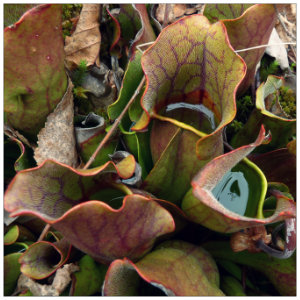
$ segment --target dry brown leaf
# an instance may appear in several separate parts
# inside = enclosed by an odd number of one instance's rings
[[[167,23],[169,24],[174,22],[185,15],[189,15],[195,13],[196,13],[196,8],[192,7],[189,7],[185,4],[159,4],[156,11],[156,17],[159,22],[163,24],[165,16],[166,5],[168,5],[168,10]]]
[[[290,4],[290,10],[291,14],[295,20],[296,16],[296,4]]]
[[[181,17],[186,13],[187,7],[185,4],[174,4],[173,9],[173,11],[175,18]]]
[[[54,111],[48,117],[44,128],[38,133],[38,146],[35,150],[34,157],[39,166],[45,159],[53,159],[59,162],[75,167],[77,166],[77,155],[73,121],[74,113],[73,95],[72,92],[73,85],[70,79],[69,84],[66,92],[63,98]]]
[[[101,37],[99,26],[99,22],[100,4],[83,4],[78,23],[77,24],[75,32],[73,33],[71,37],[66,36],[65,44],[66,64],[69,69],[73,69],[79,64],[81,60],[86,60],[88,66],[93,65],[95,62],[99,67],[99,57]]]
[[[169,8],[167,19],[167,24],[172,23],[174,21],[175,17],[174,18],[173,8],[174,4],[163,4],[159,4],[156,11],[156,19],[162,24],[163,24],[165,15],[165,11],[168,5],[169,6],[168,10]]]
[[[185,15],[189,15],[197,13],[197,11],[195,7],[190,7],[192,8],[187,8],[185,11]]]
[[[277,22],[275,26],[280,38],[283,42],[288,42],[295,43],[296,41],[296,5],[294,4],[276,4],[277,13],[278,19],[277,17]],[[289,49],[288,51],[288,56],[291,61],[296,62],[296,49],[295,45],[290,45],[291,46],[285,48]]]

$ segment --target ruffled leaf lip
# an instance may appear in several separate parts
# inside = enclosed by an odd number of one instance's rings
[[[262,126],[258,137],[255,142],[249,145],[243,146],[226,154],[220,156],[214,159],[206,165],[204,169],[192,180],[193,194],[199,202],[195,202],[193,206],[188,205],[188,199],[183,201],[184,210],[191,220],[197,222],[197,218],[201,224],[207,224],[214,230],[211,226],[215,226],[216,231],[225,232],[236,232],[243,229],[260,225],[264,225],[277,222],[289,218],[295,218],[296,210],[294,201],[286,197],[278,197],[277,206],[273,215],[263,219],[263,206],[267,188],[267,182],[262,172],[256,167],[258,172],[261,176],[261,180],[263,181],[261,195],[258,205],[257,217],[255,218],[243,216],[233,212],[222,205],[215,197],[212,193],[212,190],[227,171],[229,170],[246,156],[256,147],[265,142],[267,138],[265,134],[265,128]],[[207,217],[203,220],[200,220],[202,216],[197,216],[195,212],[198,205],[204,205]],[[212,219],[217,223],[211,225]],[[220,171],[216,171],[218,166]]]

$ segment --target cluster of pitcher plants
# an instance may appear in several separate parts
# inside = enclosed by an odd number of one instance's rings
[[[19,5],[4,12],[14,21],[4,29],[4,181],[5,188],[4,295],[61,295],[84,296],[95,295],[118,296],[149,295],[197,296],[238,295],[296,295],[296,208],[295,203],[296,119],[285,112],[280,103],[285,81],[283,77],[272,74],[257,86],[257,66],[264,55],[265,47],[250,48],[268,43],[277,18],[275,4],[207,4],[202,14],[187,15],[164,27],[156,18],[151,5],[139,4],[104,5],[83,3],[79,17],[71,19],[70,33],[63,35],[65,13],[61,4]],[[246,95],[251,95],[253,105],[242,128],[226,135],[229,127],[239,115],[238,102]]]

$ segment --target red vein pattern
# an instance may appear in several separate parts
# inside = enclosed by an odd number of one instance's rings
[[[102,263],[108,263],[117,258],[129,257],[130,259],[135,260],[150,250],[156,238],[161,235],[174,231],[175,225],[172,215],[155,201],[140,195],[129,195],[124,198],[122,207],[114,209],[101,200],[110,202],[109,196],[104,199],[96,193],[106,188],[115,188],[116,180],[130,174],[130,165],[121,162],[115,166],[111,161],[98,168],[86,170],[76,170],[68,166],[48,160],[38,167],[21,171],[17,174],[7,189],[5,196],[5,209],[15,215],[31,214],[40,218],[61,232],[66,239],[73,245]],[[131,168],[134,170],[136,164],[132,164]]]
[[[163,144],[169,147],[173,145],[174,129],[172,134],[165,136],[163,142],[161,136],[161,130],[168,131],[172,122],[178,128],[173,119],[161,116],[162,122],[153,125],[151,141],[162,144],[153,146],[161,148],[157,151],[151,145],[154,162],[157,162],[145,182],[146,189],[161,198],[167,199],[173,202],[178,202],[190,186],[190,180],[200,168],[211,159],[223,153],[222,134],[223,129],[234,117],[236,112],[235,101],[235,92],[246,71],[246,66],[239,56],[235,54],[229,44],[225,26],[221,22],[211,25],[207,18],[201,15],[193,15],[181,19],[162,30],[155,43],[142,56],[141,62],[147,80],[145,92],[141,100],[141,106],[145,110],[141,118],[131,130],[142,130],[147,127],[151,118],[157,118],[161,110],[170,103],[183,102],[194,104],[202,104],[213,111],[217,122],[217,128],[206,136],[187,130],[183,130],[180,146],[176,155],[169,149],[162,147]],[[164,168],[171,156],[175,158],[167,164],[174,166],[174,170]],[[171,193],[168,184],[176,187]],[[188,155],[188,159],[183,158]]]
[[[273,4],[258,4],[252,6],[248,9],[245,12],[242,16],[234,20],[224,20],[223,22],[227,29],[230,42],[233,48],[237,50],[268,44],[270,36],[275,24],[276,18],[276,12]],[[247,73],[239,88],[239,93],[241,94],[247,90],[254,79],[257,64],[258,64],[264,53],[265,47],[239,53],[246,63],[247,65]]]
[[[194,15],[183,18],[167,27],[163,30],[153,46],[146,51],[142,58],[142,66],[147,79],[147,87],[141,102],[142,106],[149,118],[154,112],[158,113],[159,108],[173,102],[177,102],[183,99],[184,95],[195,93],[194,96],[198,95],[200,99],[187,99],[187,101],[194,103],[201,103],[201,91],[206,91],[209,95],[215,105],[214,112],[223,118],[218,121],[223,123],[229,117],[231,119],[235,112],[234,98],[234,94],[236,87],[244,76],[245,70],[245,66],[241,60],[232,50],[228,42],[226,31],[223,25],[219,23],[211,25],[205,16],[198,15]],[[142,119],[133,129],[140,130],[147,126],[149,121],[144,123]],[[204,105],[209,105],[209,103],[204,103]]]
[[[225,19],[234,19],[239,17],[244,13],[246,9],[252,6],[254,4],[206,4],[205,7],[203,14],[213,23],[214,22]]]

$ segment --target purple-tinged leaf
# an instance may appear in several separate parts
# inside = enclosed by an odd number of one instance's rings
[[[281,182],[287,185],[291,194],[296,198],[296,156],[288,151],[286,148],[280,149],[262,154],[253,154],[248,158],[252,161],[263,171],[266,177],[268,182]]]
[[[118,209],[113,209],[105,203],[98,201],[89,201],[81,204],[68,211],[64,216],[56,221],[53,226],[63,233],[74,246],[93,257],[96,261],[106,264],[111,262],[116,259],[120,258],[127,257],[134,261],[140,258],[151,249],[156,238],[167,233],[173,232],[175,228],[174,221],[169,212],[154,201],[138,195],[129,195],[124,198],[122,207]]]
[[[39,131],[43,126],[46,120],[47,115],[52,112],[61,99],[67,87],[67,77],[64,68],[64,53],[62,32],[61,28],[62,18],[62,10],[61,5],[42,4],[26,12],[18,22],[12,26],[5,28],[4,33],[4,109],[8,123],[21,132],[23,132],[34,139]]]
[[[215,21],[218,19],[225,25],[228,33],[229,40],[232,46],[236,51],[252,47],[268,44],[270,36],[275,24],[276,18],[276,12],[273,4],[258,4],[254,5],[236,4],[213,4],[211,5],[206,5],[204,13],[209,19]],[[254,80],[257,65],[261,59],[265,51],[265,47],[241,52],[238,52],[247,65],[247,72],[245,77],[239,88],[238,93],[241,94],[246,91]]]
[[[16,175],[6,190],[5,201],[5,209],[15,215],[25,212],[31,211],[35,214],[41,214],[50,220],[61,217],[69,208],[86,201],[91,200],[102,196],[96,195],[104,188],[110,188],[116,184],[116,180],[120,178],[130,178],[134,172],[135,168],[135,160],[131,154],[116,165],[111,161],[99,167],[87,170],[74,169],[69,166],[51,160],[47,160],[38,167],[21,171]]]
[[[114,35],[112,43],[110,50],[112,54],[119,56],[121,55],[120,51],[117,47],[121,47],[123,44],[125,47],[129,47],[129,56],[134,54],[137,45],[156,40],[156,36],[150,23],[147,11],[145,4],[121,4],[119,11],[107,11],[113,20],[114,30]]]
[[[69,166],[51,160],[47,160],[38,167],[21,171],[16,175],[6,190],[5,201],[5,209],[15,215],[29,210],[35,213],[41,214],[47,218],[53,219],[61,217],[69,208],[82,202],[93,199],[102,188],[114,186],[116,180],[120,178],[129,178],[134,174],[135,166],[135,160],[131,154],[116,165],[110,161],[99,167],[87,170],[74,169]]]
[[[203,248],[181,241],[171,241],[162,244],[152,252],[148,254],[135,264],[126,258],[112,262],[108,270],[103,287],[103,295],[110,296],[136,295],[137,291],[138,279],[136,273],[145,281],[162,290],[167,296],[219,296],[224,295],[218,287],[219,283],[219,274],[215,263],[209,254]]]
[[[193,15],[181,19],[162,30],[160,35],[155,42],[142,56],[141,62],[147,80],[145,92],[141,101],[141,105],[144,111],[141,117],[131,129],[138,131],[147,129],[151,118],[155,119],[151,134],[151,148],[153,159],[156,164],[145,182],[146,189],[161,198],[172,192],[176,197],[170,196],[168,200],[178,203],[181,197],[187,190],[191,179],[200,168],[212,158],[223,153],[222,133],[223,129],[234,117],[236,111],[235,102],[235,93],[238,86],[245,74],[245,66],[243,61],[232,51],[224,25],[220,23],[211,25],[205,16]],[[174,158],[173,149],[167,148],[177,142],[180,147]],[[165,165],[172,166],[173,169],[165,169]],[[178,132],[178,127],[183,128],[182,132]],[[177,132],[178,139],[174,137]],[[162,185],[161,181],[167,183]],[[184,156],[189,157],[188,161]],[[181,178],[184,174],[185,178]]]
[[[171,214],[175,224],[175,230],[167,236],[169,237],[174,235],[182,230],[187,224],[187,217],[184,213],[178,206],[171,202],[166,200],[156,198],[155,196],[150,193],[140,189],[131,188],[131,191],[135,194],[137,194],[145,197],[149,199],[150,200],[155,200],[158,204],[164,208]],[[165,236],[161,238],[165,240]]]
[[[138,296],[138,287],[140,279],[136,271],[132,262],[125,258],[122,260],[120,259],[113,261],[109,267],[105,277],[104,283],[102,287],[102,296]]]
[[[134,261],[150,250],[157,237],[174,231],[174,221],[170,213],[153,200],[139,195],[135,195],[123,184],[119,183],[120,178],[130,178],[135,170],[135,162],[133,156],[129,155],[118,163],[108,162],[104,165],[97,168],[86,170],[75,170],[68,166],[51,161],[46,161],[39,167],[22,171],[18,173],[6,191],[5,200],[5,209],[15,215],[31,214],[38,217],[50,224],[65,236],[71,244],[90,255],[96,260],[103,263],[108,263],[117,258],[128,257]]]
[[[150,22],[146,6],[146,4],[134,4],[134,7],[138,13],[141,20],[141,24],[142,26],[141,28],[136,35],[134,40],[131,45],[130,50],[131,54],[135,52],[137,46],[146,43],[154,41],[156,38],[156,36]]]
[[[276,12],[273,4],[256,4],[247,9],[242,16],[234,20],[226,20],[222,21],[226,27],[231,45],[235,51],[256,46],[264,45],[268,44],[271,33],[275,25],[276,17]],[[247,64],[247,72],[245,77],[239,88],[238,93],[241,94],[246,91],[253,81],[255,76],[256,68],[264,53],[265,49],[264,47],[248,51],[238,52]]]
[[[21,154],[14,164],[14,168],[16,172],[21,170],[26,169],[33,166],[33,160],[34,159],[30,158],[30,154],[25,150],[29,151],[27,147],[27,149],[21,141],[13,137],[10,137],[10,140],[14,142],[19,146],[21,153]]]
[[[285,197],[280,197],[277,202],[276,210],[272,216],[264,218],[263,213],[263,206],[267,188],[267,182],[262,172],[252,163],[244,158],[249,154],[258,146],[266,140],[265,132],[262,126],[260,133],[257,139],[254,143],[244,146],[214,159],[205,166],[197,175],[192,182],[193,189],[188,192],[183,200],[182,205],[183,210],[191,220],[213,230],[221,232],[236,232],[241,229],[277,222],[289,218],[294,218],[296,213],[296,209],[294,201]],[[235,200],[236,205],[227,209],[234,199],[246,204],[242,212],[236,210],[237,206],[240,207]],[[239,185],[238,179],[233,176],[241,176],[240,172],[243,174],[247,188],[243,185],[234,188],[235,184]],[[220,195],[215,190],[224,186],[223,191]],[[248,189],[247,194],[243,195],[244,191]],[[230,189],[226,190],[226,184]],[[239,166],[237,170],[233,168]],[[244,164],[242,168],[241,162]],[[231,181],[231,185],[227,185]],[[228,195],[230,198],[228,203]]]
[[[19,260],[19,262],[21,265],[21,272],[27,276],[34,279],[41,279],[49,277],[52,274],[59,268],[64,265],[68,259],[71,250],[71,246],[68,241],[64,238],[54,243],[43,241],[37,242],[31,245],[22,255]]]

